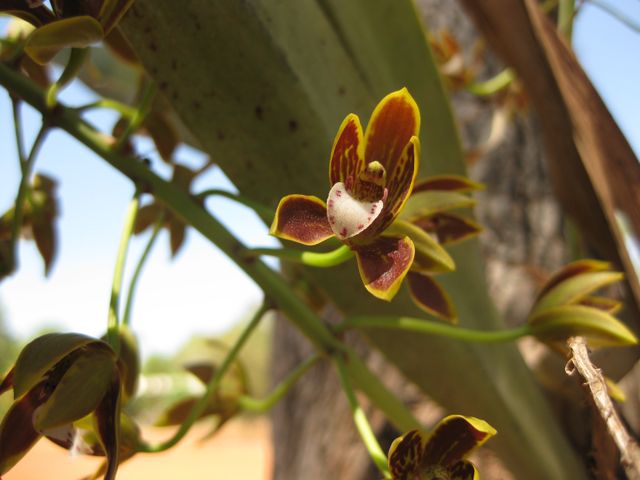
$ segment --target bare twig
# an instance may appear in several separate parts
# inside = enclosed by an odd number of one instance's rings
[[[585,385],[589,388],[592,399],[607,427],[609,433],[620,451],[622,464],[629,479],[634,480],[640,480],[640,446],[633,440],[624,426],[618,414],[608,393],[605,380],[600,369],[594,366],[589,358],[586,340],[582,337],[571,337],[567,342],[571,352],[571,356],[565,371],[571,376],[576,370],[585,381]]]

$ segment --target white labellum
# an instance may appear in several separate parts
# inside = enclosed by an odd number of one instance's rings
[[[331,227],[334,233],[339,239],[343,240],[354,236],[361,232],[371,225],[381,212],[383,205],[383,200],[372,202],[358,200],[349,194],[342,182],[338,182],[332,188],[329,193],[327,204],[328,219]]]

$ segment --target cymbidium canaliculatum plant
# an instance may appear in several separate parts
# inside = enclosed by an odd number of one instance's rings
[[[366,289],[377,298],[389,301],[395,296],[407,274],[411,272],[409,285],[413,298],[417,304],[431,314],[450,320],[455,319],[455,313],[447,295],[429,275],[454,270],[454,262],[434,237],[433,232],[414,220],[424,220],[427,216],[421,215],[408,221],[398,218],[412,193],[419,167],[420,142],[418,136],[420,125],[420,114],[417,104],[407,90],[403,88],[384,97],[375,108],[364,132],[357,114],[350,114],[344,119],[335,138],[330,156],[329,171],[330,189],[326,203],[318,197],[298,194],[286,195],[279,203],[270,233],[280,238],[311,246],[335,237],[349,247],[356,257],[360,275]]]

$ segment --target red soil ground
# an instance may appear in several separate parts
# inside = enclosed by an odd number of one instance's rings
[[[230,422],[220,434],[202,443],[201,439],[208,431],[206,427],[195,427],[181,443],[169,451],[158,454],[140,454],[123,464],[118,471],[118,480],[169,480],[184,479],[269,480],[272,462],[272,452],[270,442],[270,426],[266,419]],[[94,471],[100,463],[100,459],[82,456],[71,457],[68,452],[46,440],[41,440],[10,472],[3,476],[1,480],[78,480]],[[171,431],[167,429],[145,429],[144,436],[148,440],[159,441],[170,436]]]

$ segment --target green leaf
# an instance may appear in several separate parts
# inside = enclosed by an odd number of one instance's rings
[[[99,405],[108,389],[117,370],[113,352],[109,349],[99,347],[88,349],[81,354],[72,364],[63,375],[52,394],[40,408],[35,412],[34,423],[35,427],[41,432],[79,419],[93,412]]]
[[[582,336],[587,338],[590,347],[617,346],[633,345],[638,343],[638,339],[633,332],[615,317],[603,311],[593,308],[580,305],[564,305],[547,308],[536,314],[529,317],[529,322],[533,335],[539,340],[546,343],[553,343],[564,342],[572,336]]]
[[[13,380],[14,398],[18,398],[42,380],[45,374],[66,356],[75,350],[87,345],[101,342],[94,338],[80,334],[70,333],[51,333],[39,337],[27,344],[20,353],[16,361]]]
[[[68,47],[82,48],[87,47],[101,40],[104,33],[101,24],[90,16],[77,16],[54,21],[38,28],[32,32],[27,41],[25,48],[26,53],[35,61],[40,64],[45,64],[51,61],[56,54],[61,50]]]

